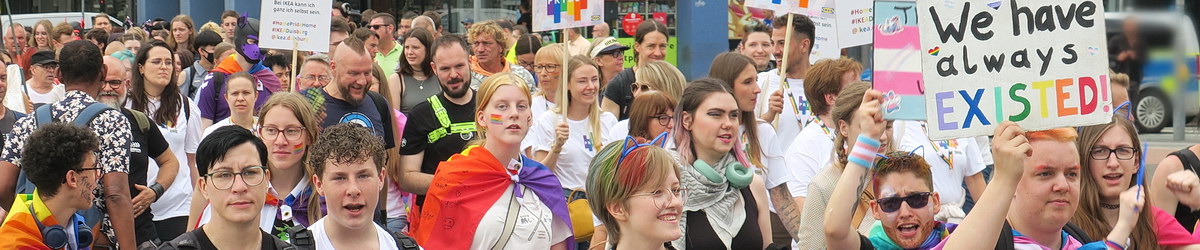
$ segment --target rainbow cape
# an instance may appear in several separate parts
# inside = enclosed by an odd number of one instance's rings
[[[412,229],[413,236],[420,245],[426,249],[467,249],[471,247],[472,239],[482,217],[498,200],[509,185],[514,185],[504,166],[488,151],[482,147],[470,146],[461,153],[454,155],[439,165],[426,195],[426,199],[418,220]],[[521,156],[522,166],[518,173],[517,184],[532,190],[539,200],[549,207],[554,216],[571,226],[566,202],[560,182],[547,167],[525,156]],[[573,236],[567,239],[568,249],[575,249],[575,240]]]

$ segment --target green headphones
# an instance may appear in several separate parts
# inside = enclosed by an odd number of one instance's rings
[[[740,189],[746,187],[751,183],[753,176],[753,172],[748,168],[738,162],[734,161],[727,166],[725,170],[724,176],[730,186],[736,189]],[[694,168],[711,182],[722,182],[722,176],[716,172],[716,170],[702,160],[697,159],[693,164]]]

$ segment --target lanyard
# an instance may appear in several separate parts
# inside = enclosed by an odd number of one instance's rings
[[[819,117],[820,116],[814,116],[812,120],[809,122],[817,123],[820,128],[825,135],[830,138],[831,141],[835,140],[835,137],[831,130],[827,127]]]
[[[785,79],[783,82],[786,87],[782,89],[787,93],[785,94],[792,105],[792,109],[796,120],[799,126],[803,127],[805,124],[801,117],[809,115],[808,101],[803,98],[796,98],[790,88],[790,83]]]
[[[938,154],[948,165],[951,170],[954,166],[954,154],[953,149],[958,146],[956,139],[938,140],[932,140],[931,138],[930,143],[935,147],[933,147]],[[928,132],[926,123],[922,122],[921,125],[927,136],[928,136]]]

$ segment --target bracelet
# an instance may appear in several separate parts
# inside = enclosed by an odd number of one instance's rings
[[[156,201],[163,196],[165,190],[164,189],[162,185],[157,182],[148,187],[156,193],[155,201]]]
[[[1112,246],[1118,249],[1123,250],[1125,249],[1125,247],[1116,242],[1109,240],[1106,239],[1105,241],[1105,245],[1108,246]]]
[[[858,137],[856,142],[848,157],[848,161],[862,166],[867,169],[871,169],[877,153],[881,145],[879,140],[860,134]]]

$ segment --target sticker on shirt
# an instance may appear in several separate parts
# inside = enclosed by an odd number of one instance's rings
[[[366,128],[372,129],[374,135],[374,128],[373,123],[369,117],[362,113],[358,112],[351,112],[344,115],[340,118],[339,123],[351,123],[360,125]]]
[[[139,142],[133,141],[135,142],[131,142],[130,147],[130,152],[131,154],[136,153],[142,153],[141,145],[140,142]]]

